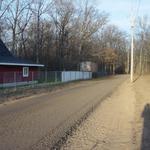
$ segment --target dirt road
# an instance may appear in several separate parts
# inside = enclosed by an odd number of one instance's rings
[[[135,150],[150,150],[150,76],[148,75],[146,76],[141,76],[133,85],[136,97],[135,114],[134,131],[134,138]]]
[[[69,137],[67,141],[61,148],[61,150],[134,150],[133,137],[133,126],[135,111],[135,102],[136,102],[134,90],[129,81],[127,81],[121,85],[110,97],[106,98],[100,106],[98,106],[96,110],[88,117],[86,121],[81,124],[77,131],[73,133],[73,135]]]
[[[23,100],[15,102],[2,104],[0,106],[0,150],[11,150],[34,149],[46,149],[46,147],[51,147],[68,129],[72,125],[84,114],[96,104],[109,94],[121,83],[126,79],[126,76],[116,76],[111,78],[102,80],[89,81],[81,82],[72,87],[64,89],[58,92],[52,93],[47,93],[23,99]]]
[[[124,82],[110,97],[106,98],[104,102],[90,115],[86,121],[82,123],[78,129],[70,136],[66,142],[61,148],[61,150],[150,150],[150,75],[144,75],[146,76],[141,76],[132,84],[128,81]]]

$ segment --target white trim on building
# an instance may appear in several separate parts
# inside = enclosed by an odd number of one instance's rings
[[[40,64],[31,64],[17,63],[0,63],[0,65],[4,65],[7,66],[5,65],[16,66],[25,66],[38,67],[44,67],[44,65]]]

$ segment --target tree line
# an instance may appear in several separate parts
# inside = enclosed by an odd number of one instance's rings
[[[96,62],[99,66],[100,71],[104,70],[107,71],[114,70],[118,68],[121,72],[125,71],[128,61],[128,53],[129,45],[126,33],[121,30],[116,26],[109,23],[109,14],[96,8],[91,2],[90,0],[85,0],[81,1],[77,0],[74,1],[70,0],[1,0],[0,15],[0,37],[8,46],[13,54],[20,57],[30,59],[38,63],[44,64],[47,70],[78,70],[80,62],[89,61]]]
[[[138,17],[136,21],[136,25],[134,31],[134,49],[134,72],[140,75],[141,75],[145,74],[150,73],[150,24],[149,17],[146,15],[142,17]]]

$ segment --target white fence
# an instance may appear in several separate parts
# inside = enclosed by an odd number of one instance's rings
[[[82,80],[91,79],[92,77],[92,72],[74,71],[40,71],[38,72],[30,72],[28,78],[24,78],[22,74],[22,72],[6,72],[0,73],[0,88],[13,87],[15,87],[23,85],[28,85],[32,84],[33,86],[38,84],[39,83],[50,83],[54,84],[57,83],[73,81],[78,80]]]
[[[92,72],[88,72],[76,71],[63,71],[61,75],[61,81],[63,82],[67,82],[71,81],[80,80],[92,79]]]

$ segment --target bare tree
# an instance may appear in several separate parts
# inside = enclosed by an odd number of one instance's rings
[[[84,42],[90,40],[90,38],[104,26],[107,22],[108,15],[104,12],[100,12],[95,9],[88,1],[89,0],[86,0],[84,6],[80,8],[81,10],[79,12],[78,17],[76,21],[77,21],[77,27],[76,29],[79,34],[79,55],[80,57],[81,55],[80,60],[82,56],[83,46]]]
[[[119,67],[121,69],[120,72],[124,72],[126,70],[127,64],[127,43],[128,45],[126,38],[126,34],[120,30],[116,26],[112,25],[107,25],[109,26],[105,26],[100,32],[98,36],[97,34],[98,44],[99,42],[99,48],[96,48],[94,52],[93,50],[94,56],[100,57],[99,58],[102,64],[104,64],[103,69],[105,65],[106,64],[110,64],[110,66],[112,66],[117,69]],[[107,59],[110,58],[110,60]],[[114,55],[114,59],[113,57]],[[113,70],[115,70],[114,68]]]
[[[8,10],[10,5],[11,5],[14,0],[9,1],[11,0],[7,0],[3,1],[5,0],[0,0],[0,38],[2,38],[5,28],[6,25],[5,20],[5,12],[6,14]]]
[[[50,7],[50,3],[46,3],[48,2],[45,0],[34,0],[32,1],[31,10],[33,13],[36,24],[36,29],[35,40],[36,38],[35,45],[35,50],[36,58],[36,62],[39,63],[39,52],[41,47],[41,43],[40,30],[41,17],[47,12],[48,12],[48,11]]]
[[[62,70],[60,69],[64,68],[64,58],[68,56],[68,39],[71,26],[71,21],[74,14],[74,6],[71,0],[54,0],[53,3],[53,10],[51,10],[50,15],[55,25],[56,37],[56,54],[58,61],[59,69]]]
[[[28,1],[24,1],[14,0],[9,7],[7,12],[6,15],[6,19],[8,23],[8,27],[9,26],[12,33],[12,52],[13,54],[18,55],[19,51],[18,53],[18,46],[17,48],[18,40],[18,35],[23,31],[19,28],[21,24],[22,21],[23,23],[23,19],[24,17],[22,16],[26,15],[27,10],[29,9],[30,3]],[[23,28],[25,29],[27,22],[26,23]]]
[[[12,4],[14,0],[4,0],[6,1],[2,0],[0,2],[0,20],[8,10],[10,5]]]
[[[135,63],[134,61],[135,65],[135,71],[139,73],[140,75],[146,73],[150,71],[150,63],[149,59],[150,55],[150,27],[149,20],[148,16],[143,16],[145,17],[139,18],[139,20],[138,25],[136,30],[137,34],[136,41],[136,48]]]
[[[28,37],[26,35],[26,30],[30,22],[32,16],[32,12],[30,10],[30,3],[28,6],[28,9],[26,9],[26,13],[21,15],[22,20],[18,21],[18,30],[20,31],[19,36],[20,45],[19,43],[20,47],[19,45],[19,53],[20,57],[22,54],[22,56],[26,55],[27,51],[26,50],[26,42]]]

